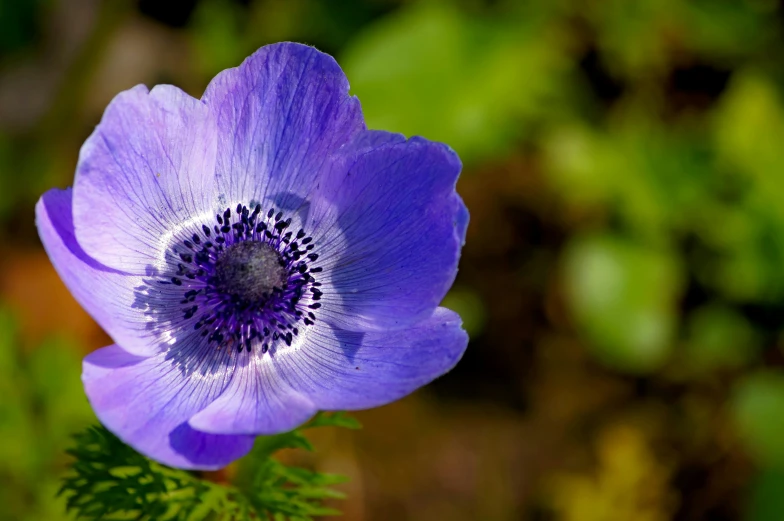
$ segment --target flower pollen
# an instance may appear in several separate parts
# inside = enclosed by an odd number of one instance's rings
[[[274,288],[281,289],[287,279],[287,275],[284,262],[277,250],[267,243],[256,241],[244,241],[233,244],[226,249],[216,262],[215,271],[216,286],[227,293],[248,301],[259,300],[270,295]]]
[[[250,351],[256,344],[264,354],[281,342],[290,347],[299,332],[300,323],[305,326],[314,325],[321,295],[320,284],[313,275],[321,272],[321,268],[311,266],[318,259],[312,239],[301,228],[296,234],[288,230],[292,219],[283,219],[283,213],[271,209],[263,216],[259,204],[252,210],[240,203],[233,214],[230,208],[216,215],[213,227],[205,225],[176,244],[170,262],[172,273],[161,278],[158,282],[169,287],[181,304],[182,320],[192,322],[192,330],[200,331],[201,336],[218,347],[225,346]]]

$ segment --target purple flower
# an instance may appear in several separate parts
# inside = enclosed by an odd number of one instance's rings
[[[348,94],[349,84],[333,58],[304,45],[285,43],[263,47],[237,67],[218,74],[199,101],[172,86],[136,87],[117,95],[81,150],[73,189],[47,191],[35,207],[40,236],[53,264],[72,293],[117,343],[86,356],[82,372],[86,393],[101,423],[138,451],[173,467],[216,469],[247,453],[256,435],[283,432],[300,425],[318,410],[370,408],[397,400],[454,367],[468,345],[456,313],[438,306],[455,276],[469,215],[454,188],[461,166],[454,152],[442,144],[366,129],[358,100]]]

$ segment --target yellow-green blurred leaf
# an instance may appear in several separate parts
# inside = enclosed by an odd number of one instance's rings
[[[469,15],[448,3],[419,2],[411,5],[371,26],[354,40],[340,58],[351,84],[353,93],[361,100],[369,127],[422,136],[450,144],[466,162],[505,150],[520,130],[524,117],[541,112],[543,107],[558,108],[555,102],[564,86],[562,73],[566,66],[562,40],[538,20],[513,17],[506,19],[486,19]]]
[[[595,354],[607,364],[627,371],[642,372],[654,370],[666,361],[671,349],[677,325],[676,301],[681,292],[682,276],[676,259],[667,252],[650,250],[611,235],[593,235],[576,239],[567,248],[564,260],[564,282],[570,306],[579,327],[586,335]]]
[[[759,339],[757,333],[745,318],[729,307],[713,304],[701,308],[693,312],[689,318],[685,358],[698,369],[709,370],[719,368],[737,368],[750,361],[756,354]]]
[[[749,451],[761,465],[784,468],[784,398],[784,373],[780,371],[768,370],[745,377],[736,387],[733,392],[732,407],[739,431]]]

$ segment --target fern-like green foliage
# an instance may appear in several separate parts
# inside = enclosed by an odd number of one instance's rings
[[[161,465],[135,452],[103,427],[92,427],[75,436],[75,446],[68,451],[75,460],[68,475],[64,478],[60,493],[67,497],[67,508],[80,519],[90,520],[183,521],[248,521],[255,520],[292,521],[310,521],[315,516],[338,515],[338,511],[323,505],[324,499],[343,498],[343,494],[330,487],[346,480],[341,476],[287,466],[272,458],[273,453],[286,448],[314,449],[303,432],[312,427],[335,426],[356,429],[359,423],[341,412],[328,414],[320,413],[304,426],[285,434],[259,437],[250,453],[238,462],[237,472],[230,486],[204,480],[190,472]]]

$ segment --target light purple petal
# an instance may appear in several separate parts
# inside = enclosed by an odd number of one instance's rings
[[[74,297],[111,337],[131,352],[138,355],[151,355],[159,350],[158,339],[147,330],[138,310],[134,309],[137,297],[136,288],[143,284],[141,277],[126,274],[104,266],[86,254],[75,239],[71,210],[72,190],[52,189],[42,196],[36,206],[36,222],[42,242],[57,272]]]
[[[210,107],[220,131],[216,176],[217,189],[227,204],[259,202],[266,207],[273,204],[282,209],[291,206],[289,199],[299,201],[315,188],[317,177],[327,156],[350,139],[353,134],[365,128],[358,99],[348,95],[349,86],[347,79],[333,58],[308,46],[292,43],[282,43],[263,47],[244,61],[239,67],[223,71],[212,80],[202,98]]]
[[[189,423],[193,428],[205,432],[228,434],[273,434],[288,431],[303,423],[316,412],[316,408],[312,402],[295,388],[296,382],[288,379],[284,369],[273,359],[268,356],[253,357],[250,364],[237,371],[230,385],[221,397],[190,419]]]
[[[160,257],[168,232],[194,216],[212,213],[215,202],[213,198],[214,169],[217,143],[217,132],[206,105],[173,86],[159,85],[149,92],[141,85],[117,95],[107,108],[100,123],[81,149],[74,187],[74,220],[77,239],[87,253],[104,265],[131,273],[141,274]]]
[[[300,344],[288,350],[284,349],[270,357],[259,358],[253,365],[238,371],[226,393],[190,420],[190,426],[205,432],[232,434],[246,433],[259,434],[276,433],[292,429],[304,422],[317,410],[360,409],[383,405],[405,396],[451,369],[462,356],[468,341],[459,317],[449,309],[439,308],[430,317],[411,328],[387,332],[351,332],[336,330],[325,325],[309,328]]]
[[[455,153],[444,145],[415,137],[402,143],[396,135],[373,132],[369,138],[364,138],[342,151],[344,167],[338,163],[322,177],[319,192],[314,198],[311,221],[317,229],[313,233],[320,259],[314,265],[323,267],[324,293],[319,316],[343,329],[352,330],[394,329],[407,327],[430,315],[443,298],[454,279],[468,221],[468,213],[454,186],[462,165]]]
[[[392,331],[363,333],[334,331],[328,332],[325,327],[317,328],[318,333],[303,343],[302,351],[286,360],[289,372],[298,378],[300,391],[307,395],[320,410],[354,410],[380,406],[402,398],[452,369],[462,356],[467,346],[468,338],[461,326],[460,316],[450,310],[438,307],[431,316],[410,328]]]
[[[187,423],[187,419],[217,398],[226,387],[232,371],[230,367],[220,368],[210,367],[190,368],[165,355],[144,358],[136,357],[114,345],[96,351],[85,358],[82,377],[88,398],[100,421],[123,441],[141,453],[167,465],[190,469],[217,469],[246,454],[252,446],[254,438],[250,436],[237,436],[208,434],[194,430]]]

